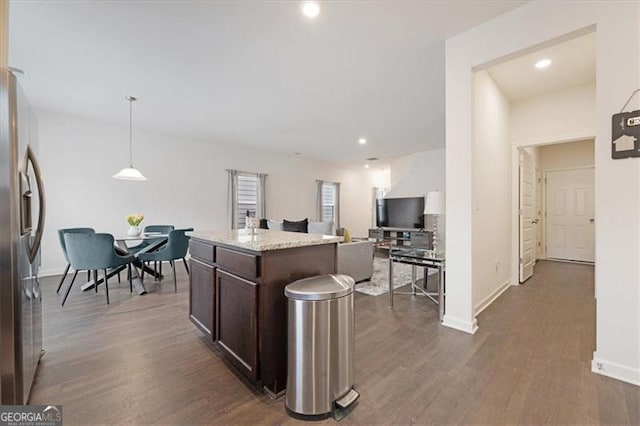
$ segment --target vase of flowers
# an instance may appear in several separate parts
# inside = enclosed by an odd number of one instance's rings
[[[144,220],[144,215],[140,214],[131,214],[126,217],[127,222],[130,226],[128,233],[129,236],[136,236],[140,235],[141,231],[140,223]]]

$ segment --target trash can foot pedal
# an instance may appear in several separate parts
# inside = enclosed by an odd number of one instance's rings
[[[334,409],[332,413],[334,420],[340,421],[353,411],[353,409],[357,406],[356,402],[360,395],[355,389],[351,389],[347,394],[338,400],[334,401]]]
[[[346,408],[356,401],[360,395],[359,394],[355,389],[351,389],[346,395],[339,399],[335,401],[335,402],[338,407],[343,409]]]

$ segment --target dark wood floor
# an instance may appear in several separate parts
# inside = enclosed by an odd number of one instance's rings
[[[593,267],[541,261],[533,278],[523,286],[513,287],[479,316],[478,334],[471,336],[438,325],[436,309],[422,298],[398,295],[395,310],[389,311],[386,297],[356,296],[356,382],[361,393],[360,403],[342,424],[640,424],[640,388],[590,373],[590,362],[595,345],[595,302],[593,298]],[[61,297],[55,294],[56,278],[44,278],[44,342],[47,352],[41,363],[32,396],[32,404],[63,404],[65,424],[265,424],[297,422],[285,415],[283,399],[274,401],[250,388],[227,367],[187,319],[188,290],[185,270],[179,270],[179,291],[175,295],[172,282],[148,283],[149,294],[141,296],[130,295],[126,284],[110,286],[111,305],[107,307],[104,293],[73,291],[64,309],[59,304]]]

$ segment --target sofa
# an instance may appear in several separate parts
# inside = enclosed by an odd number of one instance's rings
[[[374,244],[369,241],[354,241],[339,243],[337,249],[337,273],[347,275],[352,277],[356,283],[363,281],[370,280],[373,274]],[[336,234],[333,221],[325,222],[304,221],[309,223],[306,227],[308,233],[317,233],[327,235],[344,235],[342,227]],[[283,222],[267,219],[263,219],[260,226],[265,229],[282,230]]]
[[[373,265],[374,257],[374,244],[369,241],[355,241],[351,242],[343,243],[338,244],[337,251],[337,273],[347,275],[352,277],[356,283],[363,281],[367,281],[372,278],[374,269]]]

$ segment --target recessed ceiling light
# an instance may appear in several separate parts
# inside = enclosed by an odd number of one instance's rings
[[[365,168],[369,169],[368,168],[370,167],[369,164],[365,164],[364,167]]]
[[[367,143],[367,139],[365,138],[360,138],[359,140],[358,138],[358,143],[361,145],[363,145]]]
[[[535,67],[538,69],[543,69],[548,67],[552,62],[550,59],[542,59],[537,62],[536,61]]]
[[[304,15],[309,18],[315,18],[319,15],[320,11],[320,7],[318,3],[313,1],[305,1],[307,2],[303,2],[301,8]]]

